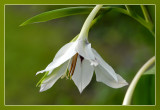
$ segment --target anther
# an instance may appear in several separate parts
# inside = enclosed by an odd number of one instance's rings
[[[74,63],[71,75],[72,76],[74,72],[76,65],[78,54],[78,52],[75,56]]]
[[[69,75],[68,77],[73,75],[74,73],[74,72],[76,65],[78,54],[77,52],[77,54],[73,56],[71,66],[69,72],[68,76]],[[71,77],[70,78],[71,80]]]

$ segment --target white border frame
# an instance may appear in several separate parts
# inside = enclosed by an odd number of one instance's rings
[[[4,106],[156,106],[156,86],[157,86],[156,82],[157,84],[156,79],[157,81],[156,76],[157,78],[156,73],[157,71],[155,70],[155,104],[153,105],[6,105],[5,102],[5,6],[8,5],[98,5],[96,4],[4,4]],[[105,5],[154,5],[155,7],[155,67],[156,69],[156,21],[157,23],[156,18],[156,4],[102,4]]]

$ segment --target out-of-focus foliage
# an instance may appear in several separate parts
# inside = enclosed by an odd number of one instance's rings
[[[91,82],[83,92],[81,95],[78,90],[74,84],[72,80],[61,79],[56,82],[54,86],[50,89],[44,92],[40,93],[38,87],[37,89],[36,84],[44,74],[42,74],[35,76],[36,72],[45,68],[52,60],[57,51],[79,33],[85,19],[88,15],[77,15],[71,16],[49,21],[49,22],[27,25],[23,27],[18,26],[27,19],[33,16],[46,11],[67,7],[70,7],[66,5],[48,5],[44,6],[38,5],[22,5],[16,6],[6,5],[5,10],[5,79],[5,103],[8,105],[37,105],[41,104],[46,105],[73,104],[114,105],[121,105],[126,91],[128,87],[124,87],[119,89],[114,89],[107,86],[101,83],[96,82],[95,74]],[[89,40],[92,44],[92,47],[96,49],[101,55],[115,70],[119,74],[130,83],[136,73],[141,66],[151,57],[155,54],[155,40],[151,33],[139,23],[133,19],[126,15],[110,11],[92,28],[89,34]],[[139,82],[133,95],[133,104],[155,104],[155,79],[154,75],[146,75],[141,78]],[[154,18],[154,6],[150,5],[148,8]]]

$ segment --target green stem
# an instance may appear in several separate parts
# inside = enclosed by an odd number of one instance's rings
[[[155,56],[154,56],[146,62],[140,69],[135,76],[130,85],[126,93],[124,98],[122,106],[123,105],[130,105],[133,93],[138,82],[143,73],[155,62]]]
[[[143,5],[141,5],[141,8],[146,22],[148,26],[148,28],[152,34],[154,36],[155,36],[154,31],[154,29],[152,21],[150,16],[145,6]]]
[[[78,38],[79,39],[83,38],[82,39],[88,38],[88,32],[90,28],[90,26],[92,22],[92,21],[100,9],[103,5],[96,5],[96,6],[89,15],[83,25]]]
[[[145,6],[143,5],[141,5],[141,8],[145,18],[146,22],[152,22],[148,12]]]
[[[104,15],[109,11],[111,10],[109,9],[107,10],[101,14],[93,20],[92,21],[89,28],[92,28]],[[70,42],[76,41],[79,35],[79,34],[73,38]]]

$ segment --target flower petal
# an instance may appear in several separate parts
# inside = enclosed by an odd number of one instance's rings
[[[40,92],[42,92],[52,87],[59,78],[64,74],[65,74],[69,61],[66,62],[52,71],[52,73],[45,78],[41,85]]]
[[[100,65],[99,65],[95,67],[96,79],[98,82],[102,82],[107,85],[113,88],[120,88],[124,86],[128,85],[128,84],[120,75],[116,74],[118,81],[117,81],[108,73],[109,72],[105,70],[107,69],[105,69]]]
[[[95,49],[92,48],[92,50],[98,62],[107,72],[109,74],[117,81],[118,81],[117,75],[111,66],[105,62],[101,56],[97,53]]]
[[[76,54],[75,48],[77,44],[77,42],[73,42],[69,43],[65,45],[59,50],[55,56],[55,57],[51,63],[43,70],[40,71],[36,73],[36,75],[40,73],[44,73],[43,72],[52,70],[59,66],[65,62],[69,59]],[[50,74],[49,72],[48,76]]]
[[[76,48],[76,51],[82,56],[86,59],[90,60],[91,64],[91,65],[95,65],[95,66],[99,64],[95,61],[95,57],[92,51],[91,44],[84,40],[77,40],[78,44]]]
[[[78,57],[76,67],[74,73],[72,77],[72,81],[73,80],[75,84],[78,88],[80,92],[81,93],[84,89],[90,82],[92,78],[94,69],[93,66],[91,66],[89,61],[85,59],[81,60],[79,55]]]

